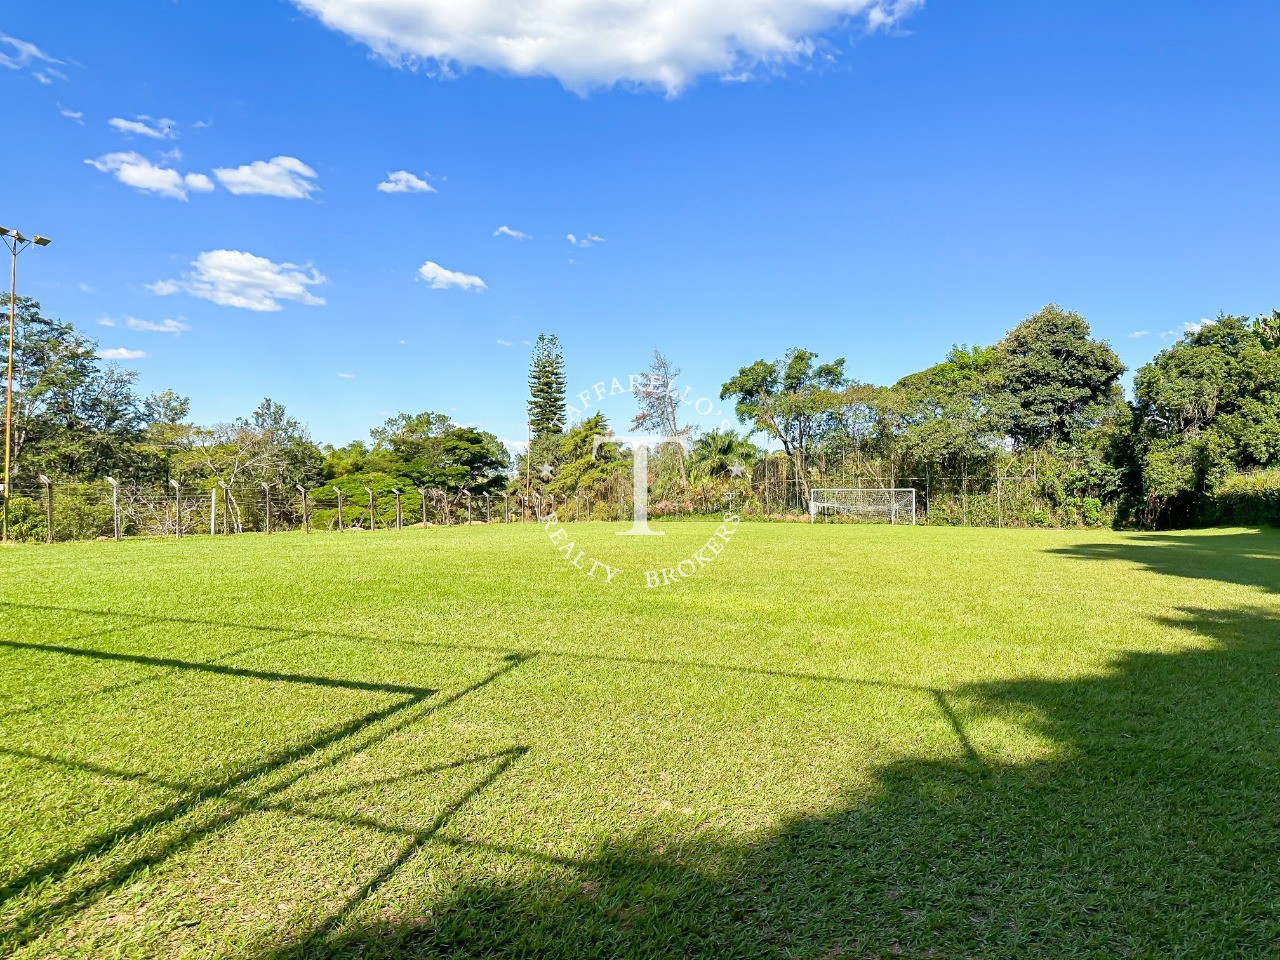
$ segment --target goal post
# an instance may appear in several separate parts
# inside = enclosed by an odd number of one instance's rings
[[[916,525],[916,490],[912,488],[817,488],[810,492],[809,510],[811,523],[816,521],[819,515],[838,515],[849,516],[864,522],[908,523]]]

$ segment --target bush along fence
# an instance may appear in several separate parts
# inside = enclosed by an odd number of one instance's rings
[[[626,522],[632,515],[631,481],[606,484],[590,491],[523,490],[475,493],[428,488],[341,488],[333,484],[315,488],[213,484],[129,485],[110,478],[97,483],[58,483],[41,476],[39,486],[17,488],[5,502],[4,536],[10,541],[47,542],[144,536],[173,537],[251,533],[364,531],[425,526],[538,522],[554,511],[561,522]],[[698,519],[732,510],[746,519],[801,522],[808,519],[807,491],[811,486],[915,487],[919,523],[980,526],[1108,526],[1115,520],[1114,510],[1095,497],[1047,497],[1041,481],[1025,476],[985,482],[966,477],[955,485],[938,484],[938,478],[894,478],[891,484],[877,477],[846,476],[800,479],[758,464],[748,477],[695,483],[682,491],[655,491],[650,494],[649,516],[656,519]],[[1246,522],[1240,500],[1222,499],[1220,512]],[[1280,502],[1280,484],[1269,487],[1273,517]]]

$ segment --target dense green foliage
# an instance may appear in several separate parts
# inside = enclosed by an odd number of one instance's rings
[[[0,779],[0,953],[16,959],[193,957],[250,960],[440,957],[652,958],[909,957],[982,958],[1265,957],[1280,943],[1280,771],[1280,578],[1280,533],[1155,534],[745,524],[718,560],[685,585],[647,590],[637,571],[692,552],[713,526],[669,523],[663,538],[616,538],[616,525],[570,525],[573,540],[627,571],[608,588],[562,562],[540,525],[74,544],[4,550]]]
[[[1237,477],[1280,466],[1280,312],[1254,320],[1226,316],[1194,328],[1135,373],[1132,403],[1122,394],[1120,360],[1079,315],[1051,305],[1022,321],[992,346],[956,346],[943,361],[886,387],[852,381],[842,358],[826,363],[804,348],[744,366],[720,388],[747,431],[745,438],[714,429],[702,439],[690,423],[678,366],[660,351],[630,386],[639,410],[630,426],[664,439],[650,454],[650,489],[658,514],[705,512],[729,498],[753,516],[803,513],[812,486],[914,486],[928,523],[1036,526],[1182,526],[1275,516],[1266,492]],[[170,479],[195,492],[222,484],[251,493],[235,498],[236,530],[262,525],[252,500],[263,485],[290,496],[296,488],[430,490],[445,512],[468,496],[520,494],[530,503],[540,497],[580,497],[620,505],[628,497],[630,452],[594,442],[612,432],[603,415],[567,405],[564,353],[555,335],[541,335],[534,347],[529,377],[530,446],[515,458],[495,436],[433,412],[396,414],[363,441],[320,449],[304,425],[269,398],[247,417],[209,426],[191,423],[187,399],[171,391],[141,398],[134,390],[135,376],[97,359],[94,344],[66,323],[45,318],[32,300],[19,301],[12,529],[17,537],[40,535],[40,475],[65,485],[113,477],[142,491],[131,499],[130,531],[161,531],[168,524],[159,505]],[[89,497],[68,504],[59,536],[100,535],[101,503]],[[284,505],[285,519],[297,520],[297,505]],[[378,515],[395,516],[379,499]]]

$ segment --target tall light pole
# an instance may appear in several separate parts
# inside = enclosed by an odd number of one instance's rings
[[[16,274],[18,254],[31,245],[47,246],[51,239],[38,235],[28,238],[15,230],[0,227],[0,233],[11,252],[11,290],[7,348],[7,357],[3,495],[3,523],[0,527],[0,540],[7,540],[8,517],[11,486],[12,406],[13,400],[13,366],[16,316]]]

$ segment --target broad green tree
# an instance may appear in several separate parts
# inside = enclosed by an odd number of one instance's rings
[[[1074,433],[1100,422],[1121,398],[1117,383],[1125,367],[1108,344],[1092,339],[1089,324],[1078,315],[1051,304],[1013,328],[996,347],[1000,404],[1007,418],[1009,435],[1022,447],[1035,447],[1047,442],[1068,441]]]

